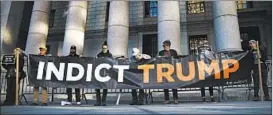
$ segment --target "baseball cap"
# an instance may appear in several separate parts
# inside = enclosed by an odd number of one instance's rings
[[[141,51],[137,48],[133,48],[133,56],[135,56],[139,54],[140,52]]]
[[[43,50],[42,49],[46,50],[48,49],[44,46],[39,47],[39,50]]]
[[[258,43],[254,40],[250,40],[249,43]]]

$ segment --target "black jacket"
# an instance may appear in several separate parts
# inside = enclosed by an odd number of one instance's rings
[[[172,57],[177,57],[178,55],[176,51],[177,50],[171,49],[169,50]],[[163,50],[159,52],[159,56],[165,56],[165,54],[166,50]]]
[[[260,58],[261,62],[266,62],[267,58],[267,57],[266,53],[264,49],[260,48],[259,51],[260,49],[261,60]],[[255,59],[257,49],[252,49],[250,50],[252,54],[254,60],[256,60],[256,57]]]
[[[112,58],[112,55],[109,51],[109,49],[106,53],[100,52],[101,53],[97,54],[97,57],[107,57]]]
[[[72,57],[79,57],[79,55],[77,54],[74,55],[70,54],[67,56]]]
[[[16,66],[16,61],[15,59],[15,64],[2,64],[3,68],[5,68],[7,71],[6,76],[4,77],[9,78],[9,76],[12,77],[16,77],[16,72],[15,74]],[[19,70],[20,74],[19,72],[20,79],[22,79],[26,77],[26,75],[24,71],[23,70],[24,64],[24,60],[23,55],[19,55]]]

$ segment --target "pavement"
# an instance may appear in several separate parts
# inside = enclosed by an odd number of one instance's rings
[[[8,114],[75,114],[73,115],[82,114],[257,114],[272,114],[272,101],[266,101],[262,102],[260,101],[256,102],[252,101],[234,101],[232,102],[220,102],[222,103],[216,102],[212,103],[208,102],[183,102],[177,105],[173,104],[169,104],[167,105],[160,103],[149,104],[149,105],[134,106],[122,103],[117,106],[113,104],[109,104],[106,106],[94,106],[90,104],[84,104],[80,106],[61,106],[58,104],[51,104],[48,106],[31,106],[27,105],[15,106],[1,106],[1,115]]]

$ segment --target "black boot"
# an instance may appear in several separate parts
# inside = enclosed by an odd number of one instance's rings
[[[258,96],[254,96],[253,102],[254,101],[260,101],[259,97]]]
[[[102,101],[101,106],[106,106],[106,101],[107,93],[107,89],[103,89]]]
[[[215,100],[212,96],[211,98],[211,102],[215,102]]]
[[[138,103],[136,102],[139,102],[135,99],[134,98],[130,104],[131,105],[137,105]]]
[[[267,101],[271,101],[270,97],[268,96],[266,96],[264,100]]]
[[[99,102],[97,102],[93,105],[96,106],[101,106],[101,103]]]
[[[202,97],[202,101],[205,102],[206,102],[206,98],[204,97]]]
[[[31,106],[38,106],[38,104],[34,102],[34,103],[31,104]]]
[[[101,106],[101,100],[100,89],[96,89],[96,104],[95,102],[94,106]]]

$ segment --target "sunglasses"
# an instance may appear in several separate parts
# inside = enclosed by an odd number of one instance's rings
[[[168,45],[163,45],[163,47],[166,47],[170,45]]]

